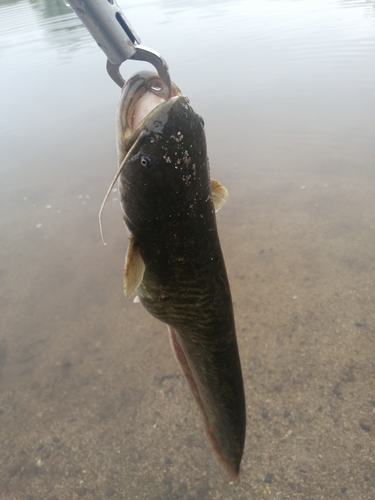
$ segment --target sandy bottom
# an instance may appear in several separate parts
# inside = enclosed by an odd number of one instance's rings
[[[144,499],[150,500],[259,499],[373,499],[375,495],[375,457],[374,452],[375,414],[375,296],[374,287],[375,255],[374,182],[369,176],[347,172],[302,174],[273,170],[253,171],[237,180],[235,170],[224,180],[231,196],[217,218],[233,296],[247,402],[247,438],[240,479],[234,484],[220,467],[204,433],[201,417],[171,352],[166,328],[122,295],[122,273],[126,239],[115,192],[103,218],[107,247],[101,245],[96,216],[107,183],[68,190],[59,184],[52,193],[26,191],[23,185],[8,187],[15,194],[3,201],[14,215],[2,221],[7,236],[1,240],[1,294],[2,308],[0,345],[0,498],[9,500]]]

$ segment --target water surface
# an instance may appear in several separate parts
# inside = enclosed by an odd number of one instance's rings
[[[0,132],[1,136],[0,259],[1,295],[0,340],[0,498],[15,499],[186,499],[304,498],[315,499],[350,498],[373,499],[375,492],[375,458],[373,448],[375,428],[375,183],[375,1],[221,1],[153,0],[120,4],[144,44],[164,54],[174,80],[205,120],[212,175],[228,187],[230,197],[218,215],[218,225],[232,290],[248,408],[247,439],[240,480],[233,485],[218,464],[204,433],[200,416],[171,353],[166,328],[122,294],[122,270],[127,243],[116,192],[112,194],[103,218],[107,246],[102,246],[96,215],[117,166],[114,119],[119,90],[105,73],[105,57],[73,13],[58,0],[19,0],[0,3]],[[148,65],[127,62],[122,68],[125,78]]]

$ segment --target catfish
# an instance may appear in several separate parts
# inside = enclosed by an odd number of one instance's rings
[[[162,83],[156,74],[144,72],[131,78],[123,88],[119,102],[117,120],[117,147],[120,167],[107,195],[118,178],[123,218],[129,232],[129,243],[125,261],[124,278],[124,291],[126,298],[136,292],[136,301],[140,301],[150,314],[167,325],[173,351],[203,416],[206,432],[221,462],[234,479],[238,477],[244,447],[246,423],[245,398],[230,289],[218,234],[215,213],[225,201],[228,191],[217,181],[210,178],[203,119],[191,108],[187,97],[172,83],[172,95],[167,100],[161,96]]]

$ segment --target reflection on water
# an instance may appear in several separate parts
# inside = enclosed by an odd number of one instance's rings
[[[0,10],[3,22],[0,50],[16,46],[28,45],[30,42],[30,37],[35,42],[38,34],[44,34],[46,31],[45,37],[49,43],[60,46],[67,46],[78,40],[69,32],[78,31],[85,33],[84,28],[70,8],[67,7],[62,0],[31,0],[27,1],[23,0],[7,1],[3,1],[0,5]],[[60,36],[62,31],[64,32],[64,37]]]
[[[248,431],[241,481],[230,485],[204,437],[201,420],[173,358],[164,326],[149,317],[141,307],[122,297],[122,270],[127,238],[122,224],[117,191],[112,192],[103,220],[108,246],[101,245],[96,214],[116,168],[114,117],[119,90],[105,73],[105,57],[63,1],[19,1],[0,2],[0,56],[2,69],[0,103],[1,164],[0,231],[0,499],[140,498],[145,499],[341,498],[373,499],[375,488],[373,437],[375,431],[374,358],[375,190],[374,186],[375,130],[375,1],[171,1],[119,2],[143,43],[164,54],[175,80],[205,120],[212,174],[227,186],[231,197],[218,214],[219,229],[232,289],[248,407]],[[124,63],[125,76],[145,67],[140,63]]]
[[[64,16],[69,15],[67,14],[72,14],[71,9],[67,6],[65,2],[56,0],[51,1],[41,0],[30,0],[30,3],[41,16],[46,19],[50,19],[55,17]],[[69,29],[67,26],[65,29]]]

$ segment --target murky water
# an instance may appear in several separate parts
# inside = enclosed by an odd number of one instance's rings
[[[96,214],[116,168],[114,118],[119,90],[105,72],[105,58],[73,13],[58,0],[1,1],[0,6],[0,131],[1,135],[0,260],[1,289],[0,348],[0,498],[9,499],[230,499],[266,498],[275,499],[373,499],[375,494],[375,289],[375,1],[202,1],[180,0],[119,3],[144,44],[161,52],[169,64],[172,77],[205,120],[212,175],[227,186],[231,196],[217,217],[232,290],[248,408],[247,441],[240,480],[233,485],[218,464],[204,433],[201,419],[171,352],[165,327],[122,294],[122,270],[127,243],[116,192],[112,194],[103,218],[107,246],[102,246]],[[126,62],[122,70],[126,77],[146,66]]]

